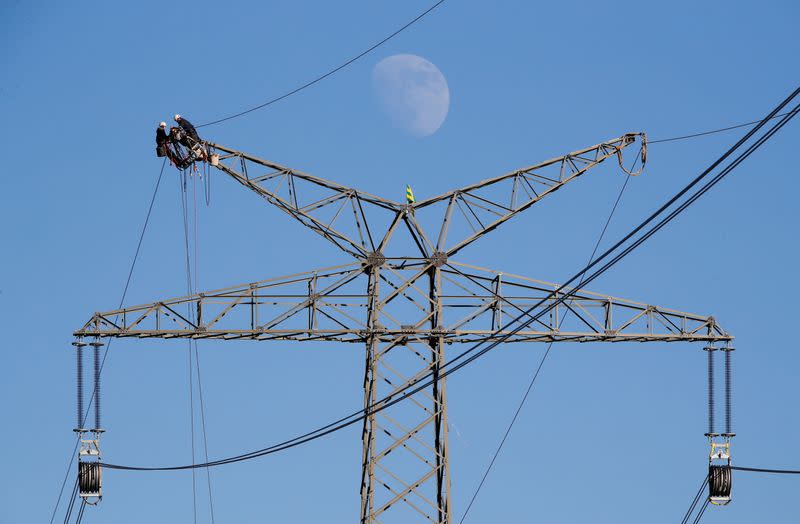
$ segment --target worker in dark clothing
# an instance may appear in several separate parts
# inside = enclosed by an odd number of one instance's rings
[[[194,126],[187,120],[177,113],[174,118],[174,119],[190,138],[194,140],[195,142],[200,143],[200,140],[197,132]]]
[[[160,122],[159,126],[156,131],[156,142],[157,146],[156,151],[158,157],[167,157],[170,163],[177,166],[179,163],[180,159],[176,154],[172,139],[167,133],[166,129],[167,127],[165,122]]]
[[[167,143],[169,139],[166,130],[166,122],[161,122],[158,127],[156,133],[156,140],[158,156],[165,156],[165,153],[161,154],[165,149]]]
[[[166,145],[169,138],[167,135],[167,122],[161,122],[156,130],[156,146],[160,147]]]
[[[194,152],[201,160],[205,160],[207,155],[197,132],[194,126],[186,119],[179,114],[175,114],[174,119],[187,136],[181,142]]]

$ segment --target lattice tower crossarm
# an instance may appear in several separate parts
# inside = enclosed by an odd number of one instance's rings
[[[362,433],[361,522],[452,522],[447,434],[446,382],[437,375],[446,361],[445,348],[461,348],[461,344],[504,340],[508,342],[706,342],[729,341],[732,337],[712,318],[581,290],[526,327],[512,335],[510,321],[540,301],[546,299],[525,318],[532,318],[559,299],[555,284],[472,266],[455,259],[462,249],[609,158],[622,156],[623,150],[644,136],[628,134],[612,140],[413,204],[403,204],[369,194],[209,142],[211,164],[354,258],[347,264],[94,314],[75,335],[81,337],[233,339],[347,342],[365,344],[364,405],[369,406],[431,374],[435,378],[430,389],[417,392],[401,404],[366,417]],[[196,314],[190,317],[182,313],[189,306]]]

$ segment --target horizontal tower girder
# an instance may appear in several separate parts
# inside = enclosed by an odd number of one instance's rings
[[[387,260],[381,272],[380,319],[371,327],[366,322],[368,304],[366,262],[353,263],[119,309],[95,313],[75,335],[85,337],[286,340],[320,340],[362,343],[373,337],[380,342],[406,343],[441,336],[445,343],[466,343],[504,339],[516,327],[515,318],[530,319],[557,300],[555,284],[448,261],[441,266],[442,284],[441,297],[442,317],[439,328],[431,328],[425,314],[414,324],[407,325],[398,320],[413,311],[422,312],[429,309],[428,297],[421,282],[434,262],[420,258],[413,265],[406,261]],[[564,342],[727,341],[733,339],[713,318],[581,290],[526,327],[507,338],[506,342]],[[524,313],[543,299],[543,303],[528,313]],[[195,312],[191,321],[186,307]]]

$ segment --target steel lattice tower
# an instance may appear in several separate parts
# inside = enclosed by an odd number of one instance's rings
[[[540,311],[559,300],[558,285],[466,264],[455,259],[462,249],[611,157],[622,159],[622,151],[644,137],[633,133],[416,203],[404,204],[369,194],[209,142],[212,165],[339,248],[353,259],[348,264],[95,314],[74,336],[80,337],[165,338],[327,341],[365,345],[364,406],[370,406],[430,373],[435,379],[429,389],[417,392],[399,404],[366,417],[362,430],[361,523],[419,521],[452,524],[448,446],[446,380],[438,375],[446,360],[446,349],[479,342],[727,342],[733,339],[712,317],[696,315],[581,290],[520,331],[514,332],[508,322],[544,298]],[[183,312],[187,305],[196,313],[191,320]]]

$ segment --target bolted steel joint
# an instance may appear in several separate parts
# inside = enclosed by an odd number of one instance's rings
[[[443,252],[435,251],[428,260],[430,263],[436,267],[441,267],[447,263],[447,254]]]
[[[365,261],[368,267],[380,267],[386,263],[386,259],[384,255],[379,251],[375,251],[369,253],[366,258]]]

